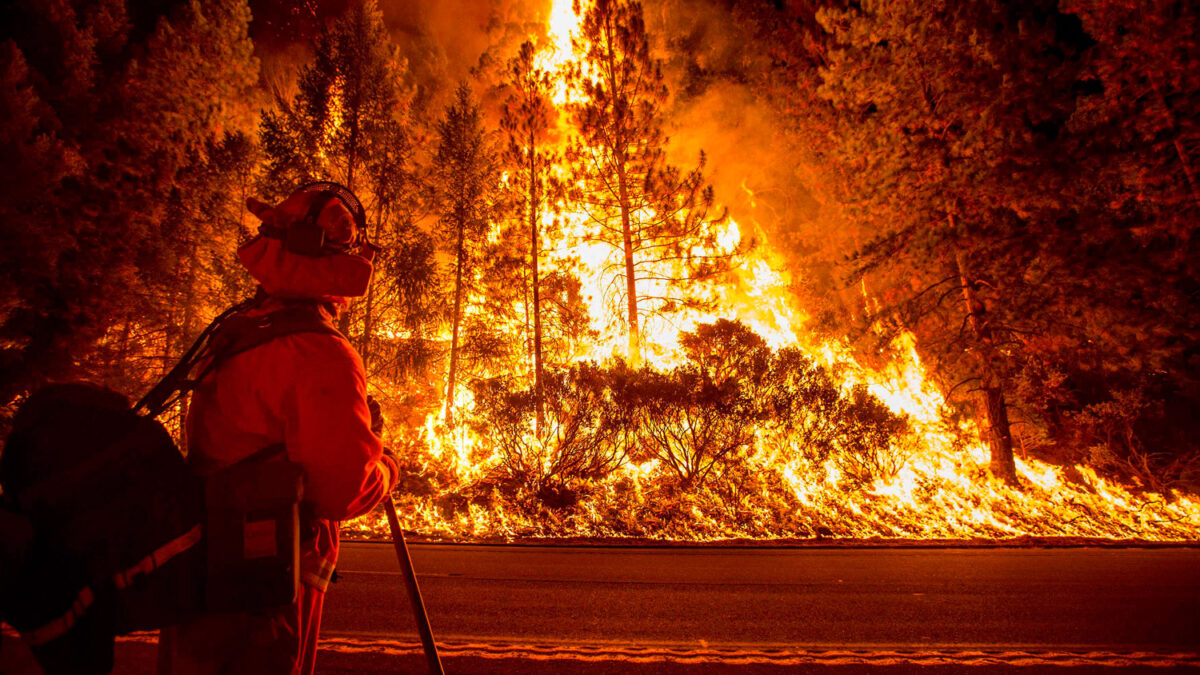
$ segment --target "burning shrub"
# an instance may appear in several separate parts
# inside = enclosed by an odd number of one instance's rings
[[[608,396],[606,373],[595,364],[576,364],[568,370],[546,370],[543,381],[545,425],[535,429],[535,397],[533,388],[515,388],[512,379],[505,377],[477,380],[472,383],[476,406],[470,423],[474,431],[492,445],[499,455],[497,467],[506,477],[517,481],[550,506],[572,506],[577,500],[572,484],[604,477],[620,466],[625,459],[624,445],[618,442],[621,426]]]
[[[830,461],[852,483],[864,485],[877,479],[895,477],[911,453],[899,439],[909,428],[907,417],[896,415],[862,385],[856,385],[848,394],[838,386],[827,369],[806,356],[799,349],[788,347],[777,352],[771,362],[760,401],[767,413],[763,416],[767,426],[796,449],[812,467],[823,467]]]
[[[840,413],[838,422],[840,451],[835,455],[835,463],[845,476],[858,485],[866,485],[880,478],[890,479],[896,476],[912,454],[912,448],[902,438],[909,429],[907,416],[896,415],[862,385],[856,385],[849,394],[841,399]]]
[[[632,430],[636,443],[635,460],[657,459],[686,488],[701,487],[718,467],[744,459],[754,440],[754,423],[758,416],[753,400],[736,380],[729,379],[717,384],[696,366],[686,366],[662,373],[647,369],[635,371],[627,369],[617,371],[614,378],[613,391],[624,427]]]
[[[744,387],[760,387],[769,370],[772,354],[764,339],[740,322],[726,319],[720,319],[711,324],[698,324],[692,332],[681,332],[679,338],[681,346],[689,361],[707,377],[718,385],[733,381]]]
[[[842,406],[842,394],[828,370],[794,347],[778,350],[771,362],[765,386],[759,395],[760,403],[767,410],[766,421],[768,426],[787,435],[810,458],[823,463],[831,453],[841,432],[838,422]]]

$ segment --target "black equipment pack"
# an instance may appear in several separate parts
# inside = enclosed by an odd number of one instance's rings
[[[114,635],[171,626],[203,611],[234,611],[290,604],[297,594],[300,499],[303,491],[301,467],[286,461],[283,445],[270,447],[207,478],[196,476],[157,417],[233,356],[285,335],[312,332],[340,335],[314,302],[297,302],[271,313],[248,313],[262,302],[260,296],[230,308],[211,323],[172,370],[136,405],[115,391],[88,384],[53,384],[33,392],[16,413],[0,462],[0,617],[20,632],[47,674],[111,672]]]

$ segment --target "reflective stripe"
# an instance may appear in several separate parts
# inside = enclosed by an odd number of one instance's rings
[[[85,586],[80,591],[75,601],[65,614],[57,619],[29,633],[22,634],[31,645],[38,646],[49,642],[61,636],[70,630],[93,602],[94,596],[90,587]]]
[[[202,526],[198,523],[192,529],[156,550],[128,569],[114,575],[114,582],[117,588],[122,590],[127,588],[135,582],[139,576],[150,573],[172,559],[196,545],[200,541],[202,534]]]
[[[200,541],[202,534],[201,525],[197,524],[191,530],[154,551],[129,569],[114,575],[114,583],[117,589],[126,589],[136,581],[141,575],[150,573],[170,560],[194,546]],[[31,645],[41,645],[56,639],[71,629],[94,601],[94,595],[90,587],[84,586],[69,610],[62,616],[31,632],[23,634]]]
[[[319,556],[316,552],[304,552],[301,557],[300,566],[300,578],[302,582],[321,591],[326,591],[330,582],[335,566],[331,561],[324,557]]]
[[[163,545],[132,567],[113,575],[113,582],[119,590],[128,589],[141,575],[150,573],[163,566],[172,558],[191,548],[199,542],[202,528],[198,525]],[[65,614],[30,633],[22,633],[31,645],[43,645],[69,631],[96,599],[89,586],[84,586],[79,595]]]

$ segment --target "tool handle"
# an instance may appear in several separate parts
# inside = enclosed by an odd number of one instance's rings
[[[444,673],[433,637],[426,610],[421,595],[414,570],[398,519],[394,502],[390,494],[383,500],[398,560],[404,577],[426,657],[430,675],[444,675]]]

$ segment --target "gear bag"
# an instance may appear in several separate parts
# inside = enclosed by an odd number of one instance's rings
[[[258,302],[253,299],[229,309],[210,324],[171,372],[134,407],[122,394],[89,384],[54,384],[34,392],[19,408],[0,460],[0,521],[30,523],[31,536],[0,543],[0,617],[20,632],[46,673],[106,673],[111,670],[114,635],[176,624],[203,611],[234,611],[290,604],[297,593],[301,468],[287,461],[283,446],[272,446],[205,479],[194,474],[157,417],[232,356],[285,335],[306,332],[339,333],[312,302],[299,302],[268,314],[245,316]]]

